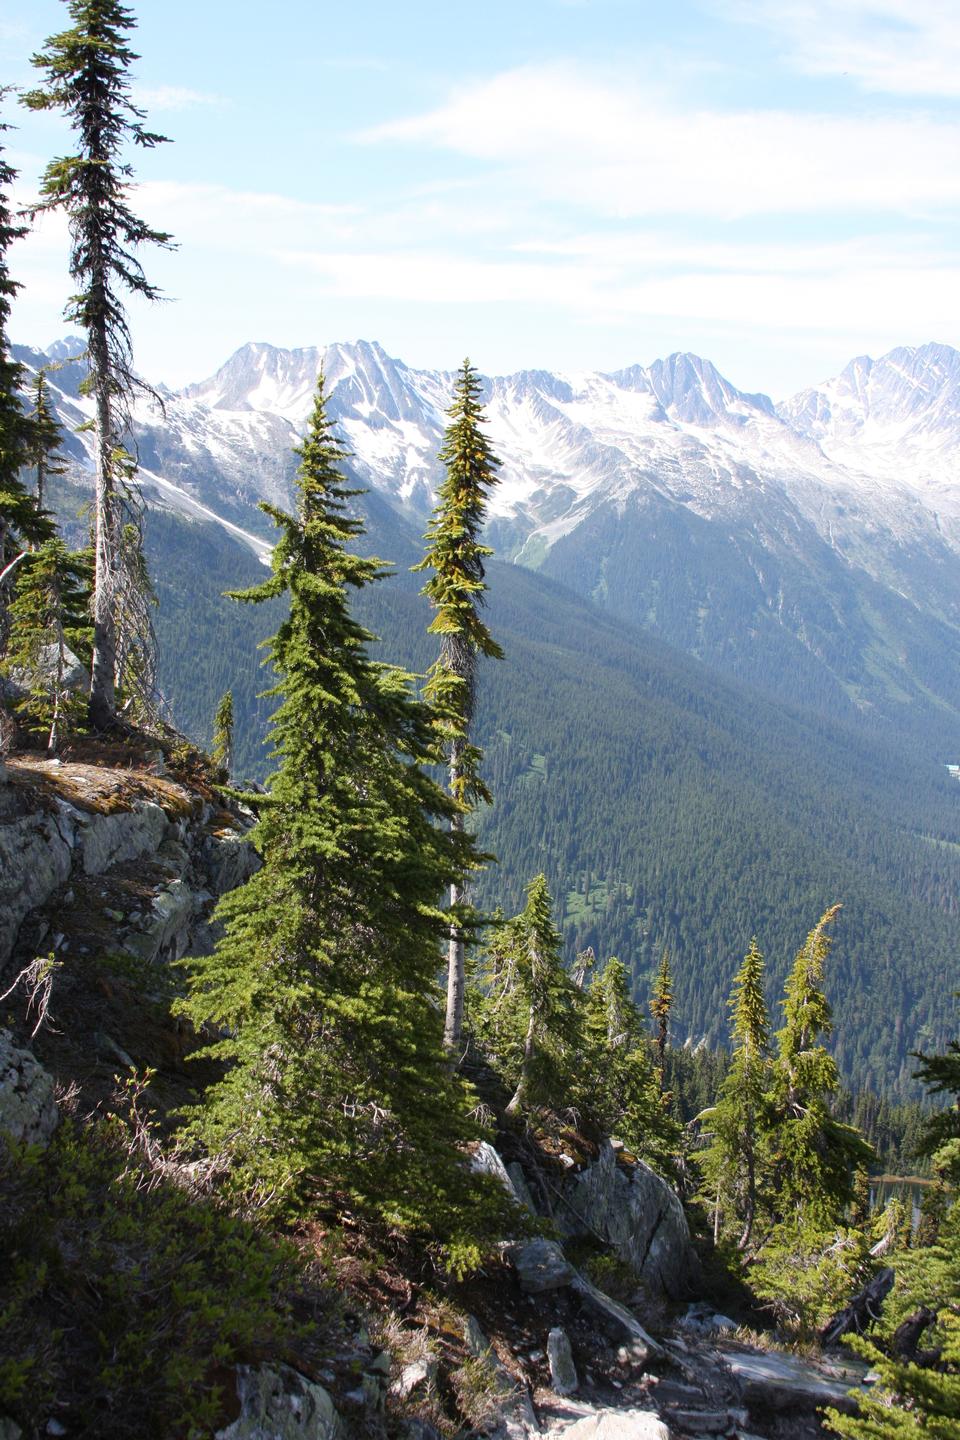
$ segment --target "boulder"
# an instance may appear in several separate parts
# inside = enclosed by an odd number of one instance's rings
[[[633,1409],[627,1410],[612,1410],[606,1409],[583,1417],[562,1432],[564,1440],[671,1440],[669,1428],[652,1412]]]
[[[569,1338],[562,1328],[557,1327],[550,1330],[547,1342],[547,1355],[551,1378],[551,1386],[556,1393],[563,1395],[574,1394],[579,1387],[579,1381],[572,1354]]]
[[[748,1405],[793,1412],[811,1411],[826,1404],[849,1412],[856,1407],[850,1395],[870,1390],[866,1382],[867,1366],[851,1357],[840,1363],[815,1363],[794,1355],[769,1352],[724,1350],[721,1357],[741,1386],[744,1399]]]
[[[571,1284],[576,1273],[564,1255],[558,1243],[549,1239],[538,1238],[509,1247],[507,1254],[515,1267],[522,1290],[530,1294],[536,1294],[565,1287]]]
[[[603,1143],[597,1162],[561,1181],[564,1204],[557,1208],[556,1220],[563,1235],[600,1237],[632,1268],[651,1292],[675,1298],[682,1295],[697,1273],[697,1262],[681,1202],[671,1186],[642,1161],[618,1161],[610,1142]]]
[[[39,1063],[30,1051],[16,1046],[9,1031],[0,1030],[0,1130],[20,1142],[46,1147],[57,1125],[59,1116],[55,1100],[53,1079]]]
[[[255,1367],[238,1366],[236,1384],[241,1413],[230,1425],[216,1433],[215,1440],[338,1440],[341,1434],[339,1417],[326,1390],[285,1365]]]
[[[438,1371],[438,1362],[433,1356],[427,1356],[415,1360],[404,1366],[400,1374],[389,1387],[391,1395],[401,1400],[405,1399],[415,1390],[421,1387],[427,1389],[435,1383]]]

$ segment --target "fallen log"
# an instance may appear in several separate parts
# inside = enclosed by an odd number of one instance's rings
[[[850,1333],[861,1334],[864,1329],[879,1318],[879,1313],[885,1298],[894,1285],[894,1270],[886,1266],[865,1285],[861,1291],[853,1297],[846,1307],[831,1318],[820,1332],[820,1339],[824,1345],[833,1344],[843,1336]]]

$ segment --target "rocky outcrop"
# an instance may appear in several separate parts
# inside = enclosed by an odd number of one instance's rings
[[[339,1418],[327,1391],[289,1367],[280,1365],[255,1368],[244,1366],[238,1368],[236,1386],[241,1415],[230,1424],[216,1433],[215,1440],[338,1440],[342,1433]]]
[[[58,1112],[55,1100],[53,1079],[29,1051],[14,1044],[10,1032],[0,1029],[0,1131],[10,1136],[16,1141],[43,1147],[48,1143],[58,1123]]]
[[[245,835],[251,822],[146,766],[138,770],[20,758],[7,761],[0,782],[0,970],[18,948],[30,954],[96,949],[99,918],[105,947],[152,963],[179,959],[187,950],[207,951],[212,943],[209,920],[216,899],[251,876],[260,861]]]
[[[561,1182],[562,1204],[557,1206],[555,1218],[562,1235],[571,1237],[590,1236],[604,1240],[623,1261],[629,1263],[649,1291],[675,1298],[683,1294],[697,1274],[697,1263],[681,1202],[669,1184],[641,1160],[624,1160],[608,1141],[603,1143],[598,1160],[579,1172],[568,1174]]]

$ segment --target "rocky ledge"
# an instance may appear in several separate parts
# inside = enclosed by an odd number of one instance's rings
[[[212,939],[209,922],[216,899],[252,874],[260,862],[246,836],[253,818],[167,776],[159,753],[147,763],[109,766],[17,756],[0,765],[0,973],[41,954],[62,958],[109,949],[145,963],[166,962],[208,948]]]

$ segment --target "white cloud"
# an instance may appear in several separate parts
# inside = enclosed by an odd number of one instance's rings
[[[517,192],[614,218],[659,214],[707,215],[728,219],[752,215],[839,212],[917,212],[960,207],[960,166],[956,165],[960,126],[922,115],[850,117],[774,110],[731,112],[683,109],[623,75],[599,76],[571,64],[521,66],[460,90],[440,109],[373,128],[358,137],[366,143],[426,145],[498,167],[500,181]]]
[[[730,18],[762,25],[784,41],[786,58],[807,74],[848,77],[866,90],[908,96],[960,97],[960,11],[955,0],[732,0],[718,0],[716,8]]]
[[[228,103],[224,98],[218,95],[199,92],[192,89],[170,85],[155,87],[136,87],[133,97],[136,104],[147,111],[182,111],[200,108],[220,107]]]

